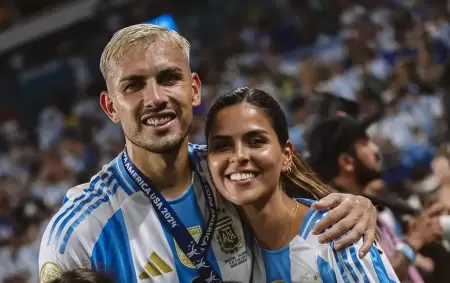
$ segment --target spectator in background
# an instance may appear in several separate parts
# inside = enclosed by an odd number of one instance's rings
[[[433,52],[431,44],[427,43],[421,43],[419,48],[417,60],[417,73],[422,82],[426,83],[428,85],[437,85],[442,74],[443,66],[435,63],[433,59]]]
[[[386,106],[385,115],[380,120],[373,124],[368,129],[368,134],[371,138],[389,142],[393,145],[396,150],[403,150],[412,139],[412,129],[416,126],[416,122],[412,116],[408,113],[400,110],[398,94],[394,93],[389,93],[390,97],[385,98]],[[389,94],[385,94],[386,97]]]
[[[47,107],[39,114],[37,130],[39,141],[39,148],[42,150],[47,150],[55,146],[57,142],[58,137],[62,132],[64,128],[64,124],[65,120],[64,114],[58,109],[54,107]]]
[[[42,163],[36,179],[30,186],[31,194],[35,197],[42,199],[46,206],[52,209],[58,208],[61,204],[64,197],[67,192],[67,187],[71,187],[74,181],[73,179],[74,175],[77,171],[71,172],[63,161],[60,155],[56,152],[43,152]]]
[[[381,179],[380,157],[377,147],[368,137],[366,133],[366,127],[349,117],[336,117],[324,120],[314,127],[308,140],[309,161],[314,171],[318,173],[319,177],[338,191],[361,195],[374,180]],[[388,257],[401,282],[424,282],[416,266],[420,266],[421,262],[416,260],[416,256],[424,245],[440,239],[441,235],[441,229],[438,217],[431,217],[428,213],[414,220],[414,224],[410,226],[406,234],[405,240],[401,240],[394,230],[379,217],[378,224],[381,233],[380,244]],[[425,265],[426,272],[430,269],[429,263]]]
[[[14,219],[12,218],[11,211],[12,210],[10,200],[8,195],[5,189],[4,185],[3,176],[0,179],[0,248],[8,244],[10,240],[13,236],[14,231],[13,228],[13,223]]]

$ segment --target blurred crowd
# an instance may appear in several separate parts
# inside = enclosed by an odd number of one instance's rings
[[[98,62],[102,49],[113,33],[124,26],[146,21],[162,13],[172,13],[182,34],[192,43],[191,62],[192,70],[199,73],[202,83],[202,105],[194,109],[195,118],[190,135],[191,142],[204,143],[203,122],[208,107],[217,94],[242,86],[261,89],[272,95],[282,104],[291,124],[290,137],[299,152],[307,158],[306,141],[311,126],[323,117],[339,114],[372,119],[368,132],[383,154],[384,186],[419,212],[439,194],[441,187],[450,186],[448,130],[450,123],[450,68],[448,57],[450,46],[450,1],[393,0],[231,1],[200,0],[188,5],[182,1],[119,1],[98,7],[95,17],[58,34],[9,52],[0,58],[0,213],[0,282],[39,282],[37,261],[41,234],[50,216],[59,208],[67,190],[77,184],[84,183],[123,148],[124,141],[120,126],[110,122],[98,105],[99,92],[105,87],[98,69]],[[0,21],[6,29],[14,21],[6,21],[5,6],[0,5]],[[435,263],[429,263],[427,272],[433,272]]]

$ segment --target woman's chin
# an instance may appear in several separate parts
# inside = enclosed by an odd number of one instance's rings
[[[239,193],[234,194],[228,193],[223,195],[226,199],[232,203],[237,206],[242,206],[249,205],[255,203],[257,199],[258,199],[256,194],[255,193],[247,192],[241,192]]]

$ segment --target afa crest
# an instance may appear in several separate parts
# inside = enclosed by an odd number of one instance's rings
[[[222,251],[227,254],[231,254],[236,252],[240,248],[243,246],[243,235],[238,235],[235,229],[234,229],[232,220],[230,216],[226,216],[218,220],[216,228],[216,239],[220,246]]]
[[[177,242],[175,240],[175,245],[177,254],[179,259],[182,263],[184,265],[187,267],[191,268],[195,268],[195,267],[189,259],[180,248]],[[187,229],[195,241],[198,243],[202,234],[202,231],[200,226],[192,226],[194,227],[187,228]]]
[[[43,283],[48,283],[54,281],[54,280],[59,278],[64,272],[64,271],[58,264],[50,262],[46,262],[42,267],[40,271],[40,282]]]

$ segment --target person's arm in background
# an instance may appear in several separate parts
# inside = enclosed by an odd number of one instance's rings
[[[392,266],[400,280],[406,280],[409,276],[409,266],[410,266],[416,263],[416,256],[418,256],[418,252],[425,245],[439,239],[440,231],[439,224],[436,220],[438,218],[431,219],[425,216],[422,216],[410,222],[410,224],[404,240],[401,240],[392,229],[381,221],[379,221],[382,234],[380,241],[380,245],[389,253],[387,255]],[[397,243],[393,247],[392,243]]]

